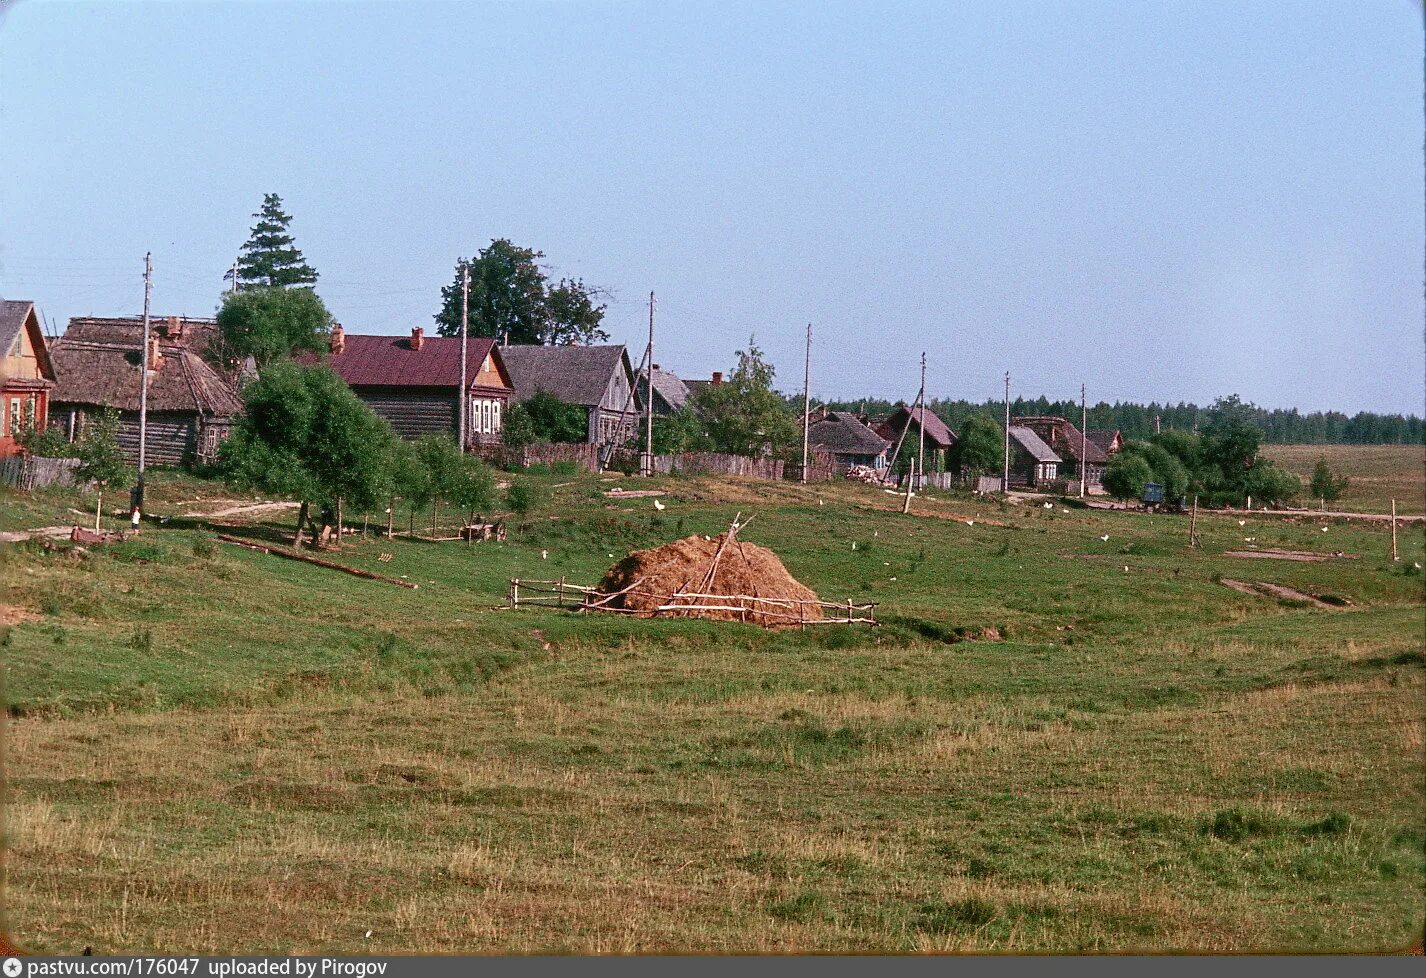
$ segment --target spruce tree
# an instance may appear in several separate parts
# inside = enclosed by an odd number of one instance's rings
[[[318,277],[317,272],[309,266],[288,230],[292,217],[283,211],[281,198],[275,194],[265,194],[261,210],[253,215],[257,220],[238,259],[237,270],[239,285],[255,284],[279,287],[315,284]]]

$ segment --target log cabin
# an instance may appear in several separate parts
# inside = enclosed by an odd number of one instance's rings
[[[216,459],[218,446],[243,408],[239,393],[193,350],[152,334],[147,358],[149,374],[146,462],[157,465],[178,465],[194,461],[207,462]],[[50,400],[49,425],[74,442],[82,437],[92,414],[111,408],[119,413],[118,443],[126,459],[133,464],[138,458],[142,342],[95,342],[71,338],[67,331],[51,348],[57,381]]]
[[[468,418],[465,439],[459,438],[460,337],[426,337],[422,327],[415,327],[408,336],[349,334],[338,324],[332,329],[325,363],[353,389],[355,395],[386,420],[400,437],[413,440],[428,434],[448,434],[466,449],[500,443],[504,417],[512,397],[512,384],[501,351],[489,337],[466,338]],[[322,362],[316,354],[299,355],[298,362]]]
[[[1108,455],[1095,441],[1089,438],[1067,419],[1055,416],[1028,416],[1014,419],[1016,425],[1030,429],[1060,457],[1058,477],[1074,481],[1079,481],[1082,466],[1085,471],[1087,485],[1097,486],[1101,484],[1104,468],[1108,461]]]
[[[0,459],[21,452],[17,438],[29,425],[42,430],[47,423],[51,395],[56,379],[52,361],[33,302],[25,300],[0,300]]]

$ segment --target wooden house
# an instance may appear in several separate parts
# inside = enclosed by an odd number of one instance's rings
[[[920,430],[924,427],[926,457],[921,468],[928,472],[946,471],[950,450],[958,440],[941,418],[932,411],[919,407],[912,407],[902,404],[887,417],[874,424],[875,431],[894,445],[901,440],[904,431],[905,438],[901,452],[903,458],[910,458],[915,455],[920,439]]]
[[[856,415],[849,412],[827,411],[812,415],[808,429],[808,443],[812,450],[831,454],[840,470],[844,472],[850,467],[860,465],[883,470],[888,463],[887,456],[891,443],[866,424]]]
[[[237,391],[193,350],[152,335],[148,359],[149,378],[146,457],[148,463],[176,465],[192,460],[209,461],[216,457],[218,445],[243,407]],[[92,414],[109,408],[120,414],[118,442],[126,458],[133,463],[138,457],[142,348],[125,342],[95,342],[72,338],[67,332],[50,347],[57,380],[52,396],[48,423],[74,441],[81,437]]]
[[[1059,477],[1075,481],[1079,480],[1082,465],[1085,471],[1087,484],[1098,486],[1101,482],[1104,468],[1108,461],[1108,456],[1100,446],[1091,440],[1067,419],[1054,416],[1031,416],[1014,419],[1014,424],[1033,430],[1060,458]]]
[[[1033,429],[1013,424],[1009,430],[1010,450],[1010,484],[1037,488],[1043,487],[1060,477],[1059,468],[1061,459]]]
[[[33,302],[22,300],[0,300],[0,458],[16,454],[20,451],[16,438],[27,426],[46,427],[55,374],[50,354]]]
[[[500,351],[489,337],[468,337],[466,341],[467,383],[467,431],[462,442],[459,436],[461,338],[457,337],[426,337],[422,328],[415,327],[408,336],[349,334],[338,324],[331,333],[325,364],[346,381],[356,395],[405,439],[415,439],[428,434],[448,434],[467,449],[479,445],[500,443],[504,417],[512,398],[512,384]],[[316,363],[321,359],[312,353],[299,356],[299,362]]]
[[[580,406],[587,412],[586,443],[621,445],[637,431],[641,407],[634,385],[634,378],[624,345],[564,346],[511,345],[499,348],[513,382],[516,403],[528,400],[541,390],[563,402]]]

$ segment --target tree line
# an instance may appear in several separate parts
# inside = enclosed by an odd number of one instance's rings
[[[1426,424],[1420,416],[1382,414],[1364,411],[1350,416],[1341,412],[1301,412],[1296,409],[1269,409],[1246,403],[1242,405],[1246,418],[1262,433],[1264,444],[1418,444],[1426,442]],[[1187,432],[1199,432],[1213,408],[1189,403],[1170,404],[1125,402],[1102,402],[1088,407],[1088,429],[1120,429],[1125,439],[1147,440],[1157,429]],[[962,399],[927,399],[927,406],[957,432],[973,414],[1003,419],[1005,402],[991,399],[978,403]],[[1042,415],[1063,417],[1078,425],[1081,417],[1079,401],[1040,398],[1014,398],[1011,403],[1012,418]],[[889,414],[900,403],[881,399],[831,401],[828,406],[835,410],[861,411],[875,416]]]

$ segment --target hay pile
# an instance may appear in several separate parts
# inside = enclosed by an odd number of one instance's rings
[[[710,539],[694,535],[659,547],[633,552],[609,570],[597,586],[598,592],[607,595],[623,592],[603,606],[637,612],[642,617],[653,616],[658,608],[673,603],[675,592],[694,592],[728,597],[716,599],[678,599],[679,604],[729,606],[715,610],[664,610],[659,616],[686,616],[725,620],[745,620],[768,628],[797,627],[799,614],[810,621],[823,619],[822,609],[814,604],[798,606],[793,601],[819,601],[817,594],[791,576],[775,553],[762,547],[735,539],[724,548],[709,583],[704,584],[727,534]],[[780,606],[738,599],[745,596],[790,602]]]

